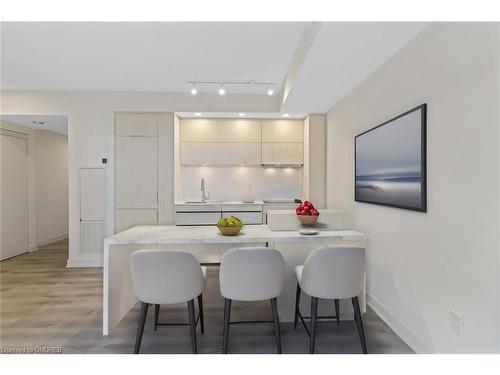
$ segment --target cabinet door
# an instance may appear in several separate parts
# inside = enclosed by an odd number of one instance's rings
[[[236,142],[242,142],[246,143],[261,142],[261,120],[233,119],[228,119],[226,120],[219,120],[220,128],[221,128],[220,133],[224,136],[223,141],[231,143]]]
[[[239,165],[243,164],[248,165],[261,165],[261,143],[224,143],[219,145],[219,147],[214,151],[220,154],[219,158],[218,158],[221,165]]]
[[[303,164],[303,143],[262,143],[262,164]]]
[[[80,221],[106,221],[106,189],[105,168],[81,168],[79,172],[80,176]]]
[[[119,137],[134,136],[143,136],[156,137],[157,133],[158,115],[149,113],[115,113],[115,136]]]
[[[294,142],[303,142],[304,134],[303,120],[284,120],[279,119],[275,120],[262,120],[262,142],[285,142],[289,143]]]
[[[200,164],[199,145],[201,144],[189,142],[182,142],[180,146],[180,163],[183,165],[196,165]]]
[[[176,225],[216,225],[218,220],[221,218],[221,212],[201,212],[193,213],[185,212],[179,213],[178,211],[175,215],[175,219]]]
[[[180,142],[216,142],[222,140],[223,138],[221,127],[216,124],[213,119],[180,119]]]
[[[115,184],[116,208],[157,208],[157,139],[152,137],[117,137],[115,140]]]
[[[157,214],[157,210],[146,210],[136,209],[132,210],[122,209],[116,209],[115,212],[115,233],[120,232],[138,225],[158,225]]]

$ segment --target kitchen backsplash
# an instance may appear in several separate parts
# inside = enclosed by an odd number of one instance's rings
[[[176,197],[176,200],[199,200],[201,196],[200,185],[201,178],[205,178],[205,186],[210,195],[210,200],[251,200],[300,198],[301,194],[302,169],[288,168],[270,168],[264,169],[257,166],[226,167],[220,166],[183,166],[181,169],[181,181],[182,185],[181,189],[183,196]]]

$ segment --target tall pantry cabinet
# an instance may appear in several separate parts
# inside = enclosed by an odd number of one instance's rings
[[[171,224],[173,220],[173,173],[172,169],[173,151],[173,115],[168,113],[115,113],[115,173],[114,186],[115,208],[115,233],[122,231],[137,225],[148,225]]]

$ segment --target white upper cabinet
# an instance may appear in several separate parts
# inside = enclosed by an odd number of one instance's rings
[[[180,156],[181,164],[186,165],[239,165],[243,164],[248,165],[261,165],[261,120],[243,119],[182,119],[180,129]]]
[[[182,165],[229,165],[294,164],[303,164],[303,150],[304,128],[302,120],[284,120],[280,119],[272,120],[244,119],[182,119],[180,125],[180,159]]]
[[[304,124],[303,120],[292,120],[275,119],[271,120],[262,120],[262,142],[271,142],[275,143],[279,142],[292,143],[298,143],[303,142],[304,138]]]
[[[261,142],[261,124],[260,120],[232,119],[181,119],[181,142],[198,142],[225,143],[242,142],[244,143]]]
[[[221,133],[221,129],[217,129],[216,123],[211,119],[182,119],[180,125],[180,136],[181,142],[216,142],[223,137],[220,133]]]
[[[180,147],[181,159],[181,164],[186,165],[200,165],[204,164],[209,165],[239,165],[243,164],[248,165],[261,165],[261,143],[209,143],[183,142]]]
[[[115,199],[116,209],[147,208],[157,208],[157,138],[153,137],[116,137],[115,142]]]
[[[138,137],[157,137],[158,115],[153,113],[115,113],[115,137],[125,137],[129,136]]]
[[[216,121],[216,126],[219,130],[222,136],[221,142],[237,143],[239,142],[248,143],[261,143],[261,120],[231,119],[225,119]]]
[[[277,143],[262,143],[262,164],[270,164],[274,165],[283,164],[303,164],[303,143],[290,143]]]

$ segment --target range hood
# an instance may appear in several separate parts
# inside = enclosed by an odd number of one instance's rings
[[[262,168],[299,168],[303,167],[303,164],[261,164]]]

